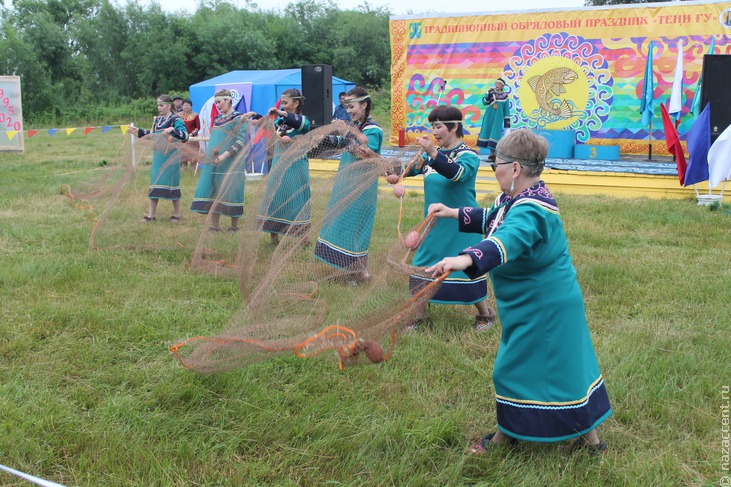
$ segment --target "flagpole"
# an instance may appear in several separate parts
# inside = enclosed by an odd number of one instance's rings
[[[132,134],[130,134],[131,138],[131,159],[132,165],[135,169],[137,165],[136,154],[136,145],[135,136]],[[130,126],[134,128],[134,123],[131,123]]]
[[[443,80],[443,84],[441,85],[441,89],[439,95],[437,99],[436,105],[439,106],[439,103],[444,92],[446,87],[447,81],[445,80]]]
[[[649,127],[649,135],[648,154],[648,160],[651,161],[652,159],[652,120],[650,120]]]

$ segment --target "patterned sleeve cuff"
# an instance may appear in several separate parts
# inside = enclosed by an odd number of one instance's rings
[[[455,181],[459,179],[463,171],[463,167],[449,159],[444,153],[438,152],[435,158],[430,161],[430,166],[440,174],[450,180]]]
[[[467,276],[472,279],[478,278],[503,263],[503,253],[498,242],[491,238],[488,238],[476,245],[463,250],[459,255],[468,255],[472,258],[473,265],[468,268],[464,271]]]
[[[458,209],[459,213],[458,215],[459,231],[465,233],[476,233],[485,234],[486,218],[487,213],[484,208],[462,207]]]
[[[243,149],[243,142],[237,140],[236,142],[232,144],[232,146],[228,149],[229,153],[233,155],[236,154]]]
[[[285,118],[288,125],[296,129],[302,129],[303,119],[301,115],[288,112]]]

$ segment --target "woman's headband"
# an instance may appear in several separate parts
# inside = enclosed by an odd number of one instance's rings
[[[348,104],[351,103],[358,102],[362,102],[368,99],[370,99],[370,95],[363,95],[365,96],[357,97],[358,98],[352,97],[348,97],[344,98],[344,103]]]
[[[463,120],[434,120],[434,121],[430,123],[433,125],[437,123],[443,123],[441,124],[452,123],[463,123]]]
[[[521,165],[530,166],[539,166],[544,164],[546,158],[542,158],[538,160],[532,160],[524,159],[513,156],[508,155],[503,153],[496,149],[495,152],[497,157],[507,162],[517,162]]]

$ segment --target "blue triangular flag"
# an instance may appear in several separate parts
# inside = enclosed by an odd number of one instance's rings
[[[701,114],[697,117],[687,135],[686,140],[689,157],[684,180],[684,186],[705,181],[709,179],[708,153],[711,145],[710,140],[710,103],[707,103]]]
[[[642,115],[642,122],[643,126],[648,126],[654,116],[654,84],[653,61],[653,56],[652,51],[654,46],[651,40],[648,47],[644,77],[643,91],[640,100],[640,112]]]
[[[247,106],[245,98],[242,95],[240,99],[234,108],[236,111],[243,114],[247,112]]]

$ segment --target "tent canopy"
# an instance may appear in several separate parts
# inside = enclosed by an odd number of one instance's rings
[[[214,95],[217,85],[235,83],[252,83],[251,99],[248,104],[248,109],[263,115],[278,101],[283,91],[290,88],[302,89],[301,74],[301,68],[292,69],[268,70],[240,70],[232,71],[210,79],[191,85],[189,91],[194,111],[199,112],[208,99]],[[343,80],[333,76],[332,81],[333,99],[337,99],[337,93],[346,92],[356,86],[353,82]]]

